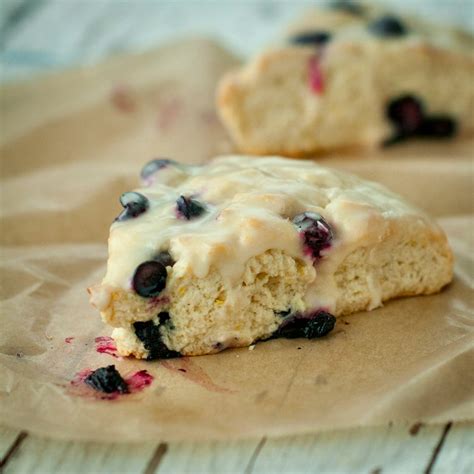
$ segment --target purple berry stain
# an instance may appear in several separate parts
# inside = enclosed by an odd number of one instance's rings
[[[145,370],[141,370],[133,374],[125,379],[129,389],[129,393],[134,393],[140,391],[147,386],[151,384],[153,380],[153,376]]]
[[[198,201],[192,198],[181,195],[176,202],[176,206],[177,216],[184,219],[189,220],[196,218],[202,215],[206,210],[204,205]]]
[[[314,55],[309,58],[308,63],[308,83],[311,91],[317,95],[321,95],[324,91],[324,79],[320,63],[321,59],[321,55]]]
[[[320,214],[313,212],[305,212],[294,217],[292,222],[297,228],[302,238],[305,254],[309,255],[315,260],[322,258],[321,252],[330,247],[333,237],[333,233],[330,226]]]
[[[137,294],[146,298],[151,298],[159,295],[166,285],[167,274],[166,267],[161,263],[155,260],[151,260],[142,263],[136,269],[132,279],[132,287]]]
[[[143,195],[139,193],[135,192],[127,192],[122,194],[120,198],[120,202],[124,209],[120,215],[114,221],[124,221],[133,218],[135,218],[146,212],[149,207],[149,202],[147,198]]]
[[[95,338],[96,350],[98,353],[102,353],[110,355],[118,359],[117,348],[115,342],[111,337],[105,336],[99,336]]]
[[[120,111],[124,113],[128,113],[133,112],[136,108],[136,101],[132,89],[128,86],[124,84],[121,84],[114,87],[111,92],[110,99],[113,105]]]

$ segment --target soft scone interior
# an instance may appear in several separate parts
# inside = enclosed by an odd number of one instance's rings
[[[452,279],[452,256],[443,231],[424,214],[378,184],[319,166],[312,162],[274,157],[225,156],[217,158],[205,166],[187,166],[167,160],[158,160],[143,174],[144,186],[134,192],[142,199],[132,213],[129,202],[138,197],[127,197],[125,214],[110,228],[108,270],[102,283],[90,289],[92,302],[101,312],[104,321],[114,327],[113,336],[122,355],[150,358],[150,351],[139,330],[144,322],[150,324],[161,342],[172,354],[195,355],[217,352],[227,347],[245,346],[272,336],[285,321],[294,316],[310,318],[320,310],[338,316],[381,306],[384,301],[394,297],[437,292]],[[168,258],[156,267],[162,272],[162,290],[149,296],[137,287],[137,270],[143,263],[160,261],[162,254]],[[313,238],[314,225],[321,225],[325,242]],[[302,215],[307,227],[297,225]]]

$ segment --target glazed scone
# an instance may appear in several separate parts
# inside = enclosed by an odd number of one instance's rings
[[[338,2],[337,6],[310,10],[301,21],[292,26],[284,42],[263,52],[239,70],[230,73],[221,80],[217,93],[217,105],[222,120],[241,151],[256,154],[280,154],[288,156],[301,156],[336,149],[360,147],[374,147],[414,137],[442,138],[457,135],[471,135],[474,131],[474,89],[472,85],[474,74],[474,41],[472,36],[463,32],[430,24],[408,17],[390,15],[379,8]]]
[[[111,226],[107,272],[101,284],[90,288],[91,301],[101,312],[103,320],[115,328],[113,334],[120,354],[150,359],[154,358],[214,353],[228,347],[246,346],[272,336],[294,337],[322,335],[334,327],[334,317],[376,308],[392,297],[436,293],[452,279],[452,255],[443,231],[425,215],[380,185],[317,165],[313,162],[276,157],[227,156],[217,158],[204,166],[185,166],[169,160],[152,160],[142,171],[143,187],[120,197],[124,210]]]

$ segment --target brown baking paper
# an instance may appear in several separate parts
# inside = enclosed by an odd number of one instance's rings
[[[143,163],[154,156],[168,156],[185,162],[200,162],[232,148],[214,113],[213,98],[217,78],[237,60],[210,41],[193,39],[143,55],[121,58],[91,69],[63,73],[34,82],[2,88],[2,221],[0,419],[4,424],[53,437],[95,440],[195,439],[285,435],[338,428],[406,421],[438,422],[469,419],[473,414],[473,378],[472,245],[472,142],[412,144],[361,158],[333,156],[322,161],[383,182],[440,218],[456,254],[456,275],[453,283],[439,295],[400,299],[372,312],[356,314],[339,320],[333,333],[321,340],[275,340],[257,344],[254,349],[229,350],[217,355],[150,362],[116,358],[96,351],[94,338],[111,334],[88,303],[86,288],[103,278],[107,253],[106,242],[110,222],[119,211],[118,196],[138,183],[137,174]],[[145,369],[154,376],[154,383],[139,393],[122,396],[114,401],[97,399],[69,384],[77,372],[115,363],[123,375]]]

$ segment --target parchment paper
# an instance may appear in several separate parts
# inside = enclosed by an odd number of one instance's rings
[[[329,429],[396,422],[437,422],[473,419],[474,351],[472,296],[473,203],[472,198],[472,142],[418,143],[364,156],[332,156],[321,161],[383,182],[440,218],[456,253],[456,278],[441,295],[396,300],[375,311],[342,318],[331,335],[323,340],[276,340],[257,344],[254,349],[228,350],[218,355],[153,362],[117,359],[95,351],[94,338],[110,334],[94,309],[89,306],[85,288],[103,278],[109,225],[119,210],[118,195],[136,185],[140,166],[153,156],[167,156],[186,162],[200,162],[233,149],[214,113],[213,98],[216,79],[238,61],[214,43],[196,38],[143,55],[116,59],[99,67],[52,76],[36,82],[5,87],[2,92],[2,230],[0,377],[0,422],[51,437],[94,440],[195,439],[285,435]],[[70,382],[78,371],[115,363],[123,375],[146,368],[156,379],[146,390],[110,402],[83,396],[71,389]]]

